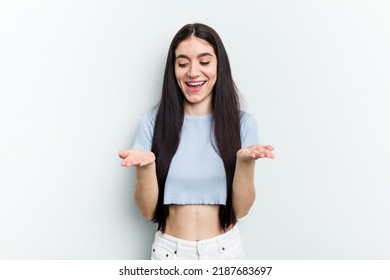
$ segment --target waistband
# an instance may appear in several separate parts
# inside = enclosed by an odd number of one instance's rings
[[[200,255],[213,252],[221,252],[225,250],[225,247],[237,243],[237,239],[240,239],[240,234],[237,224],[233,228],[226,232],[211,238],[206,239],[198,241],[189,241],[174,237],[168,234],[162,233],[161,231],[157,231],[155,237],[155,242],[159,243],[159,245],[164,247],[168,250],[172,250],[175,254],[179,252],[187,254],[196,254]]]

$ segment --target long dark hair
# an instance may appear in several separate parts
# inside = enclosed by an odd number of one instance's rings
[[[197,23],[186,25],[180,29],[174,37],[169,48],[166,64],[161,97],[156,116],[152,145],[152,151],[156,157],[156,169],[159,191],[157,206],[153,220],[158,224],[158,229],[164,232],[168,215],[168,205],[163,205],[165,184],[171,162],[180,142],[180,135],[184,117],[184,98],[175,77],[175,51],[180,42],[192,36],[205,40],[212,46],[217,57],[217,79],[213,90],[212,99],[213,124],[217,151],[223,161],[226,175],[227,187],[227,198],[226,205],[220,205],[219,212],[220,228],[226,230],[237,222],[232,203],[232,187],[236,161],[236,152],[241,148],[240,129],[240,103],[238,91],[233,80],[227,53],[219,36],[211,27]]]

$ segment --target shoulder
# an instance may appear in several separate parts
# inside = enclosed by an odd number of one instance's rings
[[[133,145],[132,149],[145,150],[151,151],[151,146],[153,135],[155,116],[156,114],[152,111],[142,114],[139,119],[138,126],[135,141]]]
[[[240,122],[241,128],[241,139],[242,147],[246,147],[257,144],[259,143],[259,139],[258,135],[257,124],[256,120],[253,115],[243,111],[241,111],[241,124]]]
[[[153,127],[155,122],[157,112],[156,110],[152,110],[152,111],[147,112],[142,115],[139,122],[141,126],[144,126]]]
[[[257,122],[254,116],[251,114],[245,111],[240,111],[240,119],[241,127],[248,127],[257,126]]]

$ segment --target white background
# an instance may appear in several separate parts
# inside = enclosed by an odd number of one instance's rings
[[[148,259],[155,226],[141,217],[133,201],[134,170],[121,168],[117,151],[131,147],[139,117],[155,104],[159,98],[167,50],[173,36],[185,23],[202,22],[211,26],[219,33],[229,54],[235,80],[246,102],[244,108],[258,119],[261,142],[276,146],[276,160],[259,160],[256,169],[257,199],[249,215],[239,222],[249,259],[390,259],[390,225],[388,218],[390,211],[390,126],[388,122],[390,118],[390,5],[386,0],[346,1],[254,1],[199,0],[194,2],[174,0],[168,1],[88,1],[84,0],[56,1],[35,1],[1,0],[0,8],[0,259]]]

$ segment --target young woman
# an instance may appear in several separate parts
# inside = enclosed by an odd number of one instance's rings
[[[202,24],[188,24],[181,28],[174,37],[169,48],[165,71],[161,99],[156,109],[144,115],[139,124],[135,142],[131,150],[118,152],[124,167],[136,166],[135,201],[141,212],[147,219],[157,223],[157,230],[152,248],[152,259],[244,259],[245,255],[236,221],[247,214],[255,199],[254,174],[255,160],[262,158],[274,158],[273,147],[269,145],[259,145],[256,122],[251,115],[240,110],[239,96],[232,77],[228,57],[219,35],[211,28]]]

